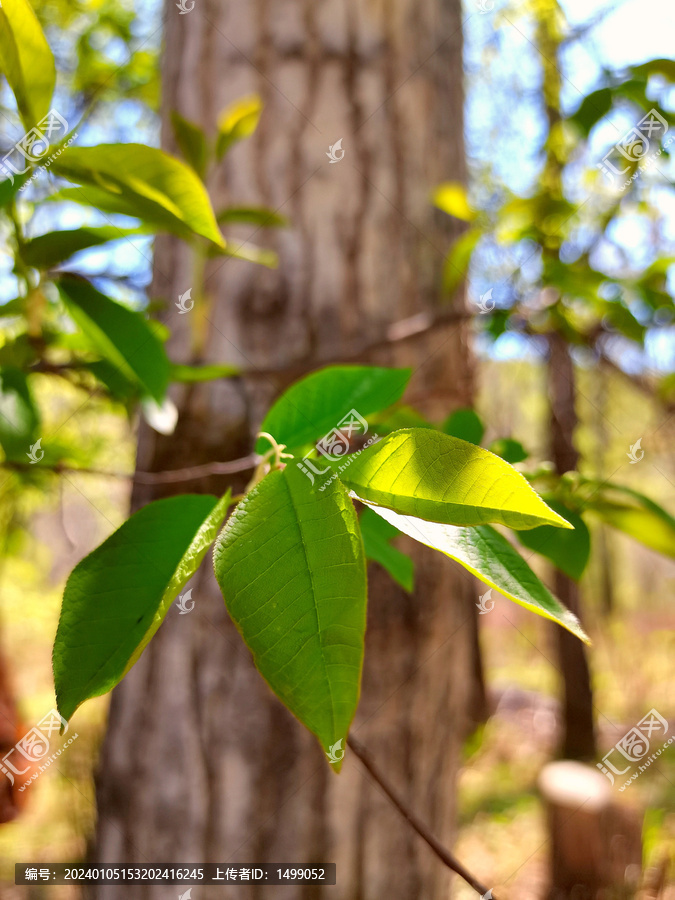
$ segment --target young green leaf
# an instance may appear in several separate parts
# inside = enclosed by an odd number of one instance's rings
[[[399,531],[382,517],[376,514],[369,508],[365,508],[359,519],[366,557],[382,566],[400,586],[410,593],[414,586],[414,565],[412,559],[389,542],[398,535]]]
[[[20,116],[27,130],[34,128],[49,111],[55,84],[56,73],[54,58],[38,20],[28,0],[3,0],[0,10],[0,70],[5,74],[7,81],[15,96]]]
[[[99,352],[111,363],[118,367],[124,377],[138,383],[141,388],[161,405],[164,398],[169,378],[169,364],[164,347],[142,315],[112,300],[98,291],[85,279],[69,276],[60,278],[57,284],[68,312]]]
[[[401,514],[453,525],[477,525],[493,522],[519,529],[528,529],[544,524],[571,529],[568,522],[548,507],[521,474],[501,459],[488,451],[469,443],[433,430],[414,428],[395,432],[341,464],[340,478],[361,500],[389,508]]]
[[[249,224],[259,226],[260,228],[269,227],[283,227],[289,224],[286,217],[272,210],[262,207],[227,207],[217,213],[217,221],[221,224]]]
[[[30,391],[25,374],[15,367],[3,367],[0,371],[0,442],[6,458],[13,461],[27,463],[27,456],[36,438],[40,420],[38,412]]]
[[[589,560],[591,544],[590,534],[586,525],[582,518],[555,499],[547,497],[546,501],[549,506],[567,520],[574,527],[572,531],[558,529],[547,525],[516,533],[521,544],[547,558],[559,569],[571,578],[578,580],[583,573]]]
[[[469,205],[465,186],[458,182],[445,182],[437,187],[433,193],[432,198],[433,204],[447,214],[464,221],[471,222],[475,217],[475,212]]]
[[[176,595],[194,574],[221,525],[230,503],[230,491],[220,501],[209,495],[182,495],[152,502],[133,515],[103,543],[76,566],[67,581],[53,652],[53,666],[58,709],[68,720],[82,702],[112,689],[138,659],[144,648],[159,627]]]
[[[185,383],[193,383],[233,377],[239,374],[240,370],[237,366],[226,364],[209,364],[201,366],[191,366],[179,364],[171,364],[169,376],[170,380]]]
[[[128,143],[66,148],[52,165],[53,170],[66,179],[84,186],[80,193],[86,197],[92,191],[91,205],[98,206],[102,193],[109,195],[115,211],[139,218],[160,228],[188,238],[194,234],[201,235],[221,247],[225,246],[204,185],[191,167],[158,149],[139,144]]]
[[[457,562],[483,582],[518,604],[543,617],[558,623],[585,642],[590,643],[577,618],[552,595],[513,547],[502,535],[489,525],[474,527],[459,527],[426,521],[410,516],[402,516],[388,509],[369,504],[371,509],[399,530],[425,545],[438,550]]]
[[[499,438],[492,442],[489,447],[489,451],[500,457],[510,464],[514,464],[526,460],[529,455],[528,453],[520,442],[510,438]]]
[[[364,553],[355,511],[347,494],[336,478],[323,493],[314,492],[306,478],[292,465],[271,473],[238,505],[219,538],[214,551],[215,574],[230,614],[252,654],[257,668],[283,703],[317,737],[337,772],[342,762],[329,755],[337,743],[345,740],[358,702],[363,654],[366,613],[366,577]]]
[[[218,121],[218,136],[216,144],[216,157],[220,161],[233,144],[252,135],[256,128],[262,111],[262,102],[258,96],[252,96],[242,98],[229,105],[220,115]]]
[[[354,409],[362,418],[390,406],[399,400],[410,378],[411,370],[361,366],[330,366],[311,374],[292,385],[269,410],[259,430],[269,433],[279,442],[285,444],[290,451],[297,450],[330,432]],[[257,452],[262,453],[268,448],[267,440],[260,439],[256,446]]]
[[[113,226],[103,226],[101,227],[84,227],[72,230],[54,231],[36,237],[25,243],[21,250],[21,257],[27,265],[42,269],[51,268],[65,261],[77,252],[121,239],[147,234],[144,229],[132,228],[120,228]]]

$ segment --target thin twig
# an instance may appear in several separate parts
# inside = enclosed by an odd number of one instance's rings
[[[347,744],[361,762],[369,774],[384,792],[395,807],[446,866],[457,874],[482,896],[488,894],[488,888],[479,882],[437,839],[426,826],[404,803],[373,762],[371,755],[354,737],[348,736]]]
[[[86,474],[102,477],[108,477],[126,479],[142,484],[161,484],[186,482],[209,476],[234,474],[254,468],[261,459],[256,453],[249,456],[227,462],[216,462],[178,469],[153,472],[137,471],[133,473],[126,473],[85,468],[71,467],[59,464],[52,466],[38,466],[38,470],[47,470],[57,473]],[[1,464],[6,468],[18,470],[31,470],[31,463],[19,463],[6,461]]]

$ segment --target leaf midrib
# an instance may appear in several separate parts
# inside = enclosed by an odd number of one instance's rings
[[[327,671],[327,665],[325,657],[320,618],[316,598],[316,591],[314,578],[308,555],[301,519],[287,478],[281,478],[287,491],[300,536],[300,541],[311,585],[313,605],[316,621],[320,650],[322,668],[330,699],[330,707],[332,731],[334,737],[336,732],[335,717],[335,708],[331,684]]]

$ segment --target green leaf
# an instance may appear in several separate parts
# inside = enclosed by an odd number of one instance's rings
[[[8,179],[0,182],[0,208],[4,208],[12,201],[23,185],[31,176],[30,170],[25,173],[20,175],[14,175],[14,180]]]
[[[412,593],[414,586],[414,565],[412,559],[406,554],[391,545],[390,541],[401,533],[392,525],[368,507],[361,514],[359,521],[367,559],[374,561],[381,565],[404,590]]]
[[[196,367],[185,365],[173,364],[170,366],[169,377],[170,381],[174,381],[186,383],[194,383],[233,377],[237,376],[240,372],[240,368],[236,366],[224,364],[210,364]]]
[[[612,108],[613,102],[613,96],[610,88],[602,88],[584,97],[580,105],[574,114],[569,118],[578,125],[583,134],[587,137],[594,126],[599,120],[605,117]]]
[[[236,247],[234,241],[226,244],[225,248],[220,248],[214,247],[210,248],[208,255],[211,258],[219,256],[227,256],[265,266],[268,268],[276,268],[278,265],[278,256],[276,252],[272,250],[258,247],[257,245],[246,242],[241,243]]]
[[[55,84],[56,73],[54,58],[38,20],[28,0],[3,0],[0,10],[0,68],[5,75],[8,83],[16,98],[18,110],[24,125],[29,132],[49,111]]]
[[[103,384],[113,399],[124,401],[137,399],[140,392],[137,379],[129,380],[118,367],[107,360],[103,359],[83,364],[84,368],[90,371],[98,381]]]
[[[124,677],[158,628],[174,598],[195,572],[222,523],[230,501],[230,491],[220,501],[209,495],[184,495],[152,502],[133,515],[103,543],[76,566],[66,584],[53,653],[53,665],[58,709],[64,718],[69,719],[82,702],[111,690]]]
[[[433,204],[446,213],[454,217],[467,222],[472,221],[475,217],[475,212],[468,204],[467,194],[465,186],[457,182],[447,182],[442,184],[433,192],[432,199]]]
[[[67,147],[52,165],[52,169],[70,181],[83,185],[81,193],[90,205],[137,217],[148,223],[186,238],[196,234],[204,237],[221,247],[225,247],[205,187],[192,168],[158,149],[139,144],[105,144],[89,147]],[[100,205],[101,192],[109,196],[111,206]]]
[[[55,231],[39,236],[26,243],[22,249],[21,256],[25,263],[36,268],[47,269],[62,263],[76,253],[95,246],[129,237],[142,235],[148,233],[144,229],[132,228],[120,228],[113,226],[85,227],[71,230]]]
[[[288,219],[272,210],[262,207],[228,207],[217,213],[217,221],[221,224],[247,224],[256,225],[260,227],[284,227],[288,225]]]
[[[506,539],[489,525],[467,528],[429,522],[410,516],[401,516],[390,510],[369,504],[374,511],[397,529],[424,544],[443,553],[457,562],[483,582],[518,604],[543,617],[558,623],[585,642],[590,643],[577,618],[549,591]]]
[[[556,567],[573,579],[578,580],[583,573],[589,560],[591,544],[589,531],[583,519],[560,502],[552,498],[546,497],[547,504],[564,518],[573,526],[574,530],[570,531],[547,526],[543,526],[527,531],[517,533],[518,539],[522,545],[551,560]]]
[[[387,507],[401,514],[453,525],[477,525],[494,522],[518,529],[528,529],[543,524],[552,524],[565,528],[572,528],[565,520],[547,506],[522,475],[501,459],[488,451],[469,443],[432,430],[412,428],[395,432],[352,458],[348,465],[342,460],[340,479],[363,501]]]
[[[451,436],[456,437],[476,445],[480,445],[484,434],[484,426],[482,420],[473,409],[467,408],[454,411],[441,426],[441,431]]]
[[[510,464],[521,462],[528,458],[529,454],[520,442],[510,438],[499,438],[492,442],[489,448],[489,451],[500,457]]]
[[[607,524],[627,534],[646,546],[671,558],[675,558],[675,518],[662,507],[643,494],[623,486],[597,482],[599,489],[590,499],[584,502],[584,508],[594,514]]]
[[[363,656],[366,613],[366,576],[363,546],[353,504],[336,478],[323,492],[314,492],[306,478],[292,465],[283,470],[270,473],[237,507],[225,527],[214,549],[215,573],[229,611],[265,680],[290,711],[318,738],[325,752],[346,738],[358,701]],[[338,772],[341,761],[332,762]]]
[[[216,146],[216,156],[220,161],[233,144],[252,135],[256,128],[262,111],[262,102],[258,96],[255,95],[239,99],[227,107],[220,115],[218,121],[218,136]]]
[[[205,134],[198,125],[182,117],[175,109],[171,114],[171,120],[175,137],[184,159],[189,163],[202,180],[206,171],[208,156],[208,148]]]
[[[85,279],[68,276],[59,279],[57,284],[68,312],[101,355],[120,369],[122,376],[140,384],[144,392],[161,404],[164,398],[169,378],[169,364],[164,347],[142,315],[112,300],[98,291]]]
[[[30,391],[25,374],[15,367],[3,367],[0,371],[0,442],[6,458],[12,461],[25,463],[29,462],[28,454],[31,446],[34,442],[39,428],[40,417]]]
[[[411,373],[411,369],[396,369],[362,366],[330,366],[311,374],[292,385],[269,410],[259,430],[269,433],[280,443],[284,443],[292,452],[325,435],[337,426],[354,409],[362,418],[388,407],[400,400]],[[267,440],[259,439],[255,450],[260,454],[268,448]]]

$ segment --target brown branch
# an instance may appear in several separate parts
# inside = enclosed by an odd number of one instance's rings
[[[186,482],[209,476],[234,474],[254,468],[261,459],[257,454],[251,454],[247,457],[226,462],[217,462],[179,469],[154,472],[137,471],[133,473],[113,472],[87,468],[72,467],[59,464],[52,466],[38,466],[39,470],[48,470],[58,474],[64,473],[75,474],[88,474],[100,477],[108,477],[126,479],[142,484],[161,484]],[[6,468],[17,470],[30,470],[33,466],[29,463],[20,463],[4,461],[2,465]]]
[[[370,776],[384,792],[392,803],[418,834],[424,840],[443,863],[447,867],[457,874],[482,896],[488,894],[488,888],[479,882],[436,838],[427,827],[404,803],[376,766],[369,752],[354,737],[349,736],[346,743],[359,759]]]

